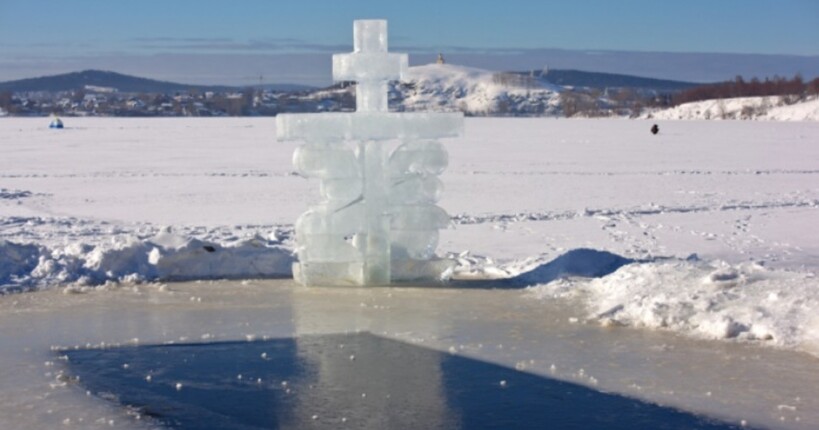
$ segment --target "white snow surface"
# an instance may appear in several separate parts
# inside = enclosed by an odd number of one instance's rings
[[[656,137],[647,132],[653,120],[467,119],[465,139],[443,141],[450,154],[450,166],[441,178],[446,187],[440,205],[453,215],[453,228],[442,231],[439,252],[457,260],[456,279],[514,279],[536,287],[521,294],[543,299],[570,295],[583,298],[588,322],[658,328],[695,336],[768,345],[819,354],[819,284],[815,276],[819,261],[819,179],[819,123],[658,121],[661,131]],[[296,143],[276,143],[273,118],[168,119],[67,118],[65,130],[48,130],[46,119],[3,118],[0,127],[0,292],[60,287],[77,292],[116,282],[291,276],[292,224],[308,205],[319,200],[316,183],[293,174],[290,160]],[[607,251],[635,261],[612,273],[592,280],[550,270],[552,260],[580,248]],[[579,262],[594,269],[595,261]]]
[[[787,105],[783,97],[772,96],[770,97],[746,97],[708,100],[681,104],[672,108],[645,113],[642,117],[665,120],[719,120],[736,119],[782,121],[819,121],[819,97]]]

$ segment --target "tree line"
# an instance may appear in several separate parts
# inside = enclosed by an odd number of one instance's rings
[[[806,83],[801,75],[797,74],[792,78],[788,79],[780,76],[776,76],[762,80],[756,77],[746,81],[742,76],[737,76],[734,80],[699,86],[681,91],[672,96],[670,104],[674,105],[712,99],[719,99],[745,97],[781,96],[786,103],[794,103],[807,97],[819,95],[819,77]]]

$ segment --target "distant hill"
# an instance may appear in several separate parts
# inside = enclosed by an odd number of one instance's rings
[[[103,88],[113,88],[120,92],[132,93],[168,93],[194,91],[228,91],[241,89],[243,87],[190,85],[137,77],[108,71],[90,70],[57,75],[9,81],[0,83],[0,91],[25,92],[32,92],[45,91],[49,92],[68,91],[84,89],[88,86]],[[277,91],[293,91],[309,89],[312,87],[287,84],[272,85],[264,85],[265,88]]]
[[[571,70],[549,70],[545,72],[541,71],[523,72],[536,78],[555,85],[576,87],[599,88],[629,88],[637,90],[644,90],[662,92],[669,92],[678,91],[702,85],[701,83],[697,83],[641,77],[629,75]]]
[[[112,88],[124,93],[166,93],[197,91],[232,91],[244,88],[239,86],[214,86],[192,85],[137,77],[109,71],[86,70],[79,72],[10,81],[0,83],[0,91],[23,92],[54,92],[84,89],[88,86],[97,87],[101,89]],[[538,70],[522,72],[508,72],[526,78],[532,78],[547,87],[551,85],[562,87],[568,86],[590,88],[630,88],[638,90],[662,92],[673,92],[701,85],[688,82],[648,78],[628,75],[572,70],[553,70],[545,71]],[[268,90],[284,92],[313,91],[317,88],[296,84],[267,84],[260,86]]]
[[[557,115],[559,111],[559,94],[563,87],[529,79],[527,75],[515,73],[499,72],[449,64],[429,64],[409,68],[405,80],[395,85],[393,108],[406,111],[461,111],[469,115]]]
[[[403,81],[390,83],[389,104],[393,111],[458,111],[477,116],[567,116],[636,115],[647,99],[654,100],[661,94],[667,95],[698,85],[692,83],[614,74],[568,70],[501,72],[449,64],[428,64],[409,68]],[[223,92],[239,91],[243,87],[221,86],[200,86],[153,80],[104,71],[88,70],[80,72],[0,83],[0,91],[55,93],[61,91],[83,90],[96,93],[114,92],[123,96],[107,97],[105,106],[87,106],[89,102],[81,106],[57,106],[68,113],[111,115],[175,115],[258,114],[268,115],[286,112],[326,112],[355,110],[355,87],[348,82],[320,89],[300,86],[262,86],[279,92],[254,99],[253,106],[238,107],[224,104],[230,98],[218,97],[209,103],[204,97],[194,105],[188,106],[188,101],[169,101],[163,106],[128,105],[127,100],[133,93],[158,93],[169,95],[194,91],[203,96],[206,91]],[[38,96],[26,101],[24,96],[2,107],[13,115],[54,112],[56,100],[44,101]],[[41,111],[33,102],[45,104]]]
[[[252,85],[253,88],[262,88],[266,90],[280,92],[293,92],[312,91],[317,89],[318,87],[299,84],[288,84],[274,84]]]
[[[429,64],[409,68],[405,81],[396,85],[392,100],[394,109],[409,111],[433,111],[437,110],[460,111],[470,115],[502,115],[519,116],[536,115],[557,116],[566,114],[567,110],[560,94],[569,87],[587,91],[575,96],[576,110],[601,111],[617,108],[611,101],[589,90],[599,89],[620,90],[626,89],[633,90],[636,97],[658,93],[670,93],[700,85],[693,83],[614,74],[568,70],[516,72],[497,72],[449,64]]]

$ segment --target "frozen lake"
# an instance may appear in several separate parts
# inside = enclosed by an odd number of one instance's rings
[[[650,135],[648,120],[466,119],[466,137],[444,142],[450,154],[450,165],[441,178],[446,186],[440,205],[461,218],[458,227],[444,233],[441,250],[457,252],[467,250],[501,260],[519,259],[587,245],[630,256],[698,254],[737,262],[755,258],[780,267],[818,266],[819,243],[803,233],[814,228],[819,190],[819,123],[692,121],[659,121],[660,135]],[[291,159],[295,143],[277,143],[272,118],[175,119],[69,118],[64,131],[46,129],[47,120],[8,118],[0,121],[2,200],[3,238],[60,244],[66,239],[94,242],[95,238],[136,232],[141,227],[170,225],[205,238],[226,239],[244,227],[268,230],[277,225],[289,226],[317,196],[317,183],[292,175]],[[23,229],[16,222],[37,218]]]
[[[466,137],[443,142],[450,154],[450,165],[441,178],[446,188],[440,205],[453,215],[453,228],[442,231],[439,252],[458,259],[457,278],[484,281],[514,277],[516,286],[530,289],[418,288],[360,290],[300,289],[283,280],[158,284],[163,279],[288,277],[293,220],[317,197],[317,183],[292,174],[290,160],[295,144],[276,143],[273,118],[168,119],[67,118],[65,130],[48,130],[46,119],[0,119],[0,291],[13,293],[0,296],[0,428],[49,428],[64,421],[82,428],[143,425],[110,403],[84,395],[84,389],[57,375],[65,366],[51,348],[109,344],[227,341],[366,331],[379,336],[715,417],[760,427],[815,428],[819,425],[817,386],[819,371],[819,230],[819,123],[659,121],[660,135],[649,134],[652,122],[624,120],[466,119]]]

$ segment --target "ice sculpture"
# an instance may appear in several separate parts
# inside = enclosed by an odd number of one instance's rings
[[[443,186],[437,177],[446,167],[449,158],[443,146],[434,139],[459,136],[463,128],[462,113],[406,113],[388,112],[388,82],[400,79],[407,70],[407,54],[387,53],[387,22],[383,20],[355,20],[354,25],[354,53],[333,55],[333,79],[337,81],[356,81],[357,110],[353,113],[279,114],[276,120],[278,140],[296,140],[304,142],[294,153],[293,162],[296,169],[303,176],[319,179],[322,201],[308,210],[296,221],[296,239],[299,262],[294,265],[294,278],[304,285],[383,285],[403,281],[428,281],[445,279],[451,271],[453,262],[435,257],[439,230],[450,224],[448,213],[435,205]]]

